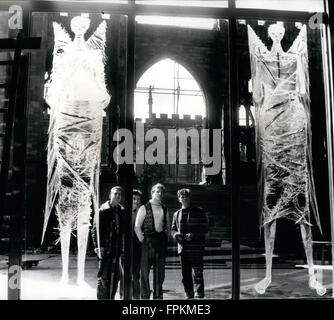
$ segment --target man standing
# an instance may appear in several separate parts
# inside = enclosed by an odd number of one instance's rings
[[[122,241],[122,236],[124,232],[124,218],[125,210],[120,204],[123,191],[121,187],[117,186],[111,189],[110,194],[110,200],[106,202],[100,207],[99,211],[95,216],[92,231],[92,238],[95,252],[98,256],[99,260],[99,265],[97,291],[97,299],[109,299],[114,300],[120,278],[120,260]]]
[[[141,243],[138,238],[136,234],[134,234],[133,237],[133,266],[132,270],[133,274],[132,282],[133,288],[133,298],[136,299],[140,299],[140,283],[139,281],[140,277],[140,273],[141,251]],[[140,190],[134,189],[132,195],[133,193],[133,202],[132,209],[133,207],[132,217],[132,221],[134,227],[138,210],[142,203],[142,193]]]
[[[174,213],[171,231],[171,235],[178,243],[178,253],[180,256],[182,271],[182,281],[187,299],[190,299],[194,298],[194,283],[195,285],[195,298],[204,298],[203,260],[205,244],[205,235],[208,231],[209,225],[207,215],[202,209],[191,204],[191,190],[183,188],[177,191],[178,199],[182,206],[179,210]],[[194,269],[194,276],[192,276],[192,269]]]
[[[141,261],[141,270],[140,274],[141,278],[141,299],[149,299],[151,290],[150,291],[149,274],[152,265],[154,269],[154,280],[153,299],[163,299],[163,291],[162,287],[165,276],[165,260],[168,242],[168,216],[167,207],[161,203],[165,191],[165,187],[159,183],[152,187],[151,192],[151,200],[139,208],[135,223],[135,231],[139,240],[142,244]]]

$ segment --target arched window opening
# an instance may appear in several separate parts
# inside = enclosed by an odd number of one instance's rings
[[[136,175],[140,183],[150,185],[155,182],[162,181],[173,184],[194,184],[205,183],[205,179],[203,167],[200,159],[195,163],[192,158],[194,154],[190,148],[193,142],[198,143],[204,123],[206,114],[206,107],[203,93],[198,83],[188,70],[174,60],[168,59],[164,59],[151,66],[142,76],[139,80],[135,92],[134,115],[137,129],[140,122],[144,127],[145,135],[150,129],[161,131],[164,141],[160,141],[156,144],[163,145],[166,154],[165,163],[148,164],[147,154],[145,152],[145,164],[136,163],[135,167]],[[188,133],[193,132],[197,137],[187,138],[184,153],[179,154],[179,147],[183,140],[179,139],[173,145],[176,149],[176,158],[175,162],[169,161],[168,152],[170,147],[169,129],[173,129],[178,132],[184,131]],[[152,142],[145,142],[145,146],[150,145]],[[180,159],[186,155],[186,160]]]
[[[134,112],[135,118],[149,118],[153,112],[158,116],[163,113],[171,117],[172,114],[178,114],[182,117],[189,114],[193,120],[196,115],[205,117],[206,111],[203,93],[197,82],[188,70],[174,60],[168,59],[164,59],[155,64],[145,72],[139,80],[135,92],[135,105]]]

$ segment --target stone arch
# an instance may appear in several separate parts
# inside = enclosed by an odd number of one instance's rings
[[[155,110],[149,120],[144,119],[144,131],[157,128],[163,131],[165,137],[168,137],[168,130],[175,128],[176,123],[178,128],[187,130],[196,128],[199,130],[206,126],[206,120],[208,112],[208,106],[204,88],[198,73],[183,59],[176,56],[177,55],[162,53],[164,54],[158,54],[153,57],[147,58],[141,60],[141,67],[136,70],[135,81],[136,85],[150,69],[161,62],[167,59],[177,63],[185,69],[196,83],[203,96],[200,103],[202,113],[196,114],[196,118],[185,117],[181,118],[179,114],[188,114],[181,111],[176,114],[172,114],[172,118],[167,118],[166,112],[161,113]],[[158,165],[154,166],[138,163],[135,168],[137,178],[140,183],[144,185],[149,185],[155,181],[162,180],[169,184],[200,184],[203,180],[202,170],[203,164],[199,161],[193,164],[191,161],[190,145],[188,145],[187,159],[187,163],[166,163],[163,165]],[[136,103],[135,97],[135,109],[140,105]],[[135,121],[136,130],[139,122]],[[155,114],[160,113],[160,117]],[[166,147],[168,142],[164,142]],[[195,114],[190,111],[189,114]],[[166,154],[166,160],[168,150]]]
[[[186,69],[191,75],[197,83],[199,87],[203,94],[204,101],[205,107],[205,116],[207,120],[209,115],[210,97],[209,90],[205,84],[204,79],[200,76],[201,72],[196,66],[195,64],[191,63],[185,58],[181,56],[176,54],[163,52],[164,53],[157,54],[153,57],[148,57],[145,61],[141,60],[141,65],[137,68],[135,76],[135,83],[137,84],[146,71],[148,70],[153,66],[161,61],[166,59],[170,59],[176,62]]]

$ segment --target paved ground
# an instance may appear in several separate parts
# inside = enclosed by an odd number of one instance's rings
[[[96,290],[96,284],[97,262],[95,257],[87,257],[86,264],[86,277],[87,287],[79,287],[75,284],[76,274],[76,259],[75,255],[71,255],[70,260],[70,284],[66,286],[61,285],[59,281],[61,274],[61,258],[59,254],[54,254],[46,257],[37,266],[33,266],[29,269],[22,272],[22,299],[29,300],[53,300],[57,299],[72,300],[95,300]],[[241,298],[249,299],[264,298],[317,298],[316,293],[308,288],[307,277],[307,269],[302,267],[285,268],[273,268],[273,280],[272,284],[264,295],[260,296],[253,289],[254,284],[264,276],[264,270],[263,265],[254,265],[250,267],[245,266],[241,270]],[[206,264],[204,272],[206,288],[206,299],[231,299],[231,271],[230,264],[223,264],[214,261]],[[184,298],[181,282],[181,272],[180,267],[175,257],[169,257],[166,266],[166,279],[164,285],[164,299],[177,300]],[[7,299],[7,265],[5,259],[0,259],[0,299]],[[326,266],[325,268],[318,271],[319,278],[328,289],[327,293],[323,298],[332,298],[331,282],[332,276],[331,266]]]

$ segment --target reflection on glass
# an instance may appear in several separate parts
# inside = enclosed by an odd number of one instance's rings
[[[324,12],[324,4],[322,0],[306,0],[302,1],[298,0],[236,0],[236,8],[251,8],[268,9],[281,10],[296,11],[319,12]]]
[[[246,124],[246,118],[247,118],[245,106],[243,105],[242,104],[239,108],[239,126],[245,126]]]

